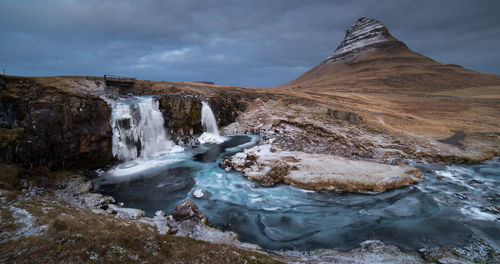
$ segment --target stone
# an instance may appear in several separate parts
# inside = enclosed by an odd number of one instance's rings
[[[203,190],[199,189],[196,189],[193,193],[193,197],[199,199],[203,197],[204,195],[204,194]]]
[[[288,175],[289,171],[290,171],[290,167],[287,163],[283,162],[277,162],[277,163],[273,165],[269,171],[266,174],[263,179],[259,182],[261,186],[267,187],[275,185],[275,184],[283,181],[283,177],[287,175]]]
[[[87,182],[82,183],[78,185],[78,188],[77,193],[79,194],[83,194],[88,193],[93,190],[93,183],[91,181],[87,181]]]
[[[231,171],[232,167],[231,168],[231,163],[229,159],[226,159],[222,161],[219,164],[220,168],[224,169],[227,172]]]
[[[337,119],[342,120],[346,120],[349,113],[343,111],[337,110],[335,111],[334,112],[334,117]]]
[[[198,223],[207,224],[208,226],[208,221],[206,217],[196,205],[190,200],[185,200],[185,201],[179,204],[173,212],[172,214],[173,218],[177,221],[185,221],[190,220],[194,221]]]
[[[356,125],[360,123],[361,117],[358,115],[354,113],[349,113],[347,121],[353,124],[357,124]]]
[[[97,193],[84,193],[80,198],[81,203],[89,207],[98,207],[116,202],[114,198],[110,196],[105,196],[101,194]]]
[[[327,111],[327,115],[341,121],[347,121],[353,124],[359,124],[362,119],[358,114],[354,113],[337,110],[328,109]]]
[[[141,218],[145,216],[145,212],[139,209],[131,208],[124,208],[114,204],[108,204],[108,208],[106,210],[107,213],[113,214],[120,218],[129,219],[137,219]]]
[[[166,215],[164,211],[160,210],[159,210],[155,212],[155,216],[158,217],[165,217]]]

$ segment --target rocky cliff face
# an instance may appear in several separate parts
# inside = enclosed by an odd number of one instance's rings
[[[324,62],[338,62],[354,58],[363,53],[377,48],[381,48],[385,46],[390,46],[394,47],[407,48],[407,46],[402,42],[394,38],[383,24],[376,19],[363,17],[361,18],[347,30],[345,38],[337,48],[334,53],[324,60]]]
[[[235,121],[239,113],[245,110],[246,104],[244,101],[243,96],[235,93],[224,93],[213,95],[207,97],[200,93],[187,93],[171,89],[159,96],[160,110],[164,113],[165,125],[175,143],[181,145],[187,144],[190,145],[196,143],[195,137],[203,132],[203,128],[201,124],[201,103],[203,99],[208,102],[217,119],[219,127],[225,126]]]
[[[201,97],[190,94],[185,95],[181,94],[164,94],[159,97],[159,107],[164,116],[165,126],[175,143],[181,145],[194,143],[194,135],[202,133],[203,129],[201,123]]]
[[[26,168],[41,166],[57,169],[63,167],[87,168],[104,165],[112,161],[111,150],[111,130],[109,124],[110,108],[104,101],[97,97],[89,95],[69,93],[50,86],[46,86],[30,78],[6,77],[0,95],[0,129],[2,142],[0,146],[0,163],[17,163]]]

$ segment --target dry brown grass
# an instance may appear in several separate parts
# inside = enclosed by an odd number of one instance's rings
[[[355,112],[361,115],[368,125],[376,129],[381,129],[389,134],[411,135],[432,140],[442,139],[452,136],[454,131],[461,131],[467,134],[464,149],[480,149],[484,147],[489,151],[498,152],[500,148],[499,138],[494,136],[486,138],[481,135],[485,134],[494,135],[500,132],[500,76],[470,71],[459,66],[439,63],[405,48],[388,47],[383,49],[364,54],[350,61],[335,63],[320,64],[296,79],[273,89],[276,93],[289,94],[301,98],[313,100],[324,106]]]
[[[35,200],[18,202],[15,206],[26,210],[36,217],[36,226],[45,225],[49,227],[41,236],[31,236],[12,241],[5,242],[0,244],[0,262],[11,263],[76,263],[98,262],[103,263],[256,263],[277,263],[274,259],[259,253],[241,250],[230,246],[213,244],[182,237],[176,237],[169,235],[160,235],[149,225],[135,221],[120,220],[105,215],[95,214],[88,210],[74,207],[67,205],[39,199]],[[7,223],[14,223],[13,218],[6,210],[1,210],[2,222]],[[6,228],[14,229],[17,227],[2,223],[2,230]]]

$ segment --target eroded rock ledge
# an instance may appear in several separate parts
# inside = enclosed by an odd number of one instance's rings
[[[284,151],[275,146],[267,144],[254,147],[237,154],[231,159],[230,163],[233,168],[243,173],[246,178],[253,181],[257,181],[264,186],[270,186],[280,182],[305,189],[318,190],[340,190],[362,192],[370,191],[383,192],[390,189],[408,186],[421,180],[423,175],[419,169],[406,165],[389,165],[366,161],[357,161],[325,154],[310,154],[298,151]]]

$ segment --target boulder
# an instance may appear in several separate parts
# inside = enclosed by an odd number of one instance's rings
[[[327,115],[341,121],[347,121],[353,124],[359,124],[362,119],[358,114],[350,112],[344,112],[346,111],[328,109],[327,111]]]
[[[115,214],[117,217],[127,219],[137,219],[141,218],[145,216],[145,212],[139,209],[131,208],[124,208],[114,204],[109,204],[107,209],[106,210],[107,212],[111,214]]]
[[[98,207],[106,205],[113,203],[115,203],[115,199],[113,197],[109,196],[105,196],[101,194],[97,193],[84,193],[80,198],[81,203],[89,207]]]
[[[83,194],[88,193],[93,190],[93,185],[91,181],[86,181],[88,182],[84,182],[78,185],[78,188],[77,193],[79,194]]]
[[[172,214],[173,218],[177,221],[184,221],[191,220],[197,222],[197,223],[206,224],[208,225],[208,221],[206,217],[196,205],[190,200],[185,200],[185,201],[179,204],[173,212]]]
[[[290,168],[290,166],[285,162],[277,162],[277,163],[273,165],[260,182],[259,182],[261,186],[267,187],[275,185],[277,183],[283,182],[283,180],[284,176],[288,175]]]
[[[211,195],[212,194],[208,191],[203,189],[197,189],[192,193],[193,198],[200,199],[206,199],[210,197]]]

